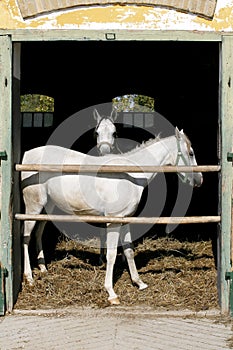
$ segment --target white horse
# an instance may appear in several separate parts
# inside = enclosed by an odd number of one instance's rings
[[[25,152],[22,162],[24,164],[61,164],[61,172],[57,174],[49,173],[45,174],[41,173],[38,183],[33,183],[34,177],[38,175],[34,172],[22,172],[23,197],[27,214],[40,214],[44,207],[49,214],[54,206],[71,215],[88,215],[124,217],[133,216],[141,199],[143,189],[158,173],[130,173],[92,174],[62,174],[62,165],[67,164],[118,165],[158,166],[173,165],[180,165],[193,166],[197,165],[194,153],[189,140],[184,133],[176,128],[175,135],[161,139],[150,140],[131,151],[123,154],[112,154],[101,157],[91,156],[75,151],[56,146],[42,146]],[[108,294],[108,299],[111,304],[119,304],[119,300],[113,288],[113,269],[115,262],[119,236],[123,246],[127,260],[132,281],[142,290],[148,286],[140,278],[134,260],[134,251],[126,244],[131,241],[130,232],[121,231],[121,224],[107,224],[107,258],[105,282],[105,288]],[[33,280],[28,251],[28,246],[35,221],[25,221],[24,226],[24,274],[27,281],[33,284]],[[191,186],[200,186],[203,180],[202,173],[178,173]],[[41,238],[43,227],[37,236],[38,262],[42,258],[41,271],[45,270],[44,259]]]

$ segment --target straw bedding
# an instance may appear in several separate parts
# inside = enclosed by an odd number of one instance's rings
[[[118,254],[114,272],[114,288],[120,299],[121,305],[128,306],[144,305],[169,310],[189,309],[199,311],[218,307],[217,290],[217,276],[212,249],[211,240],[204,240],[196,242],[189,242],[167,237],[157,238],[146,238],[135,246],[135,259],[141,278],[150,287],[140,292],[137,287],[132,285],[126,263],[122,259],[122,255]],[[98,240],[89,241],[88,244],[70,240],[62,236],[56,245],[52,260],[48,264],[48,274],[42,275],[39,270],[34,269],[35,286],[30,287],[24,282],[15,307],[21,309],[58,308],[68,306],[89,306],[102,308],[108,306],[107,294],[104,288],[105,266],[98,266],[99,255]]]

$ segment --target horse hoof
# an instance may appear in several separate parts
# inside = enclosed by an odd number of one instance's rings
[[[118,297],[109,299],[108,300],[111,306],[112,305],[119,305],[120,303],[120,302]]]
[[[26,285],[27,284],[29,287],[33,287],[34,285],[34,280],[31,278],[24,277],[24,281]]]
[[[40,272],[44,274],[48,272],[45,266],[46,265],[40,264],[39,265]]]
[[[143,290],[149,287],[148,286],[148,285],[144,283],[143,283],[139,286],[139,290]]]

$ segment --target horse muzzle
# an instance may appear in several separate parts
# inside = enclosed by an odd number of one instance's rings
[[[202,173],[197,173],[193,172],[195,173],[179,173],[178,175],[182,182],[187,184],[193,187],[200,187],[202,185],[203,181],[203,177]]]
[[[196,173],[194,176],[194,186],[196,187],[200,187],[202,185],[203,181],[203,177],[202,173]]]
[[[202,185],[203,181],[203,177],[202,173],[193,173],[192,184],[193,187],[200,187]]]
[[[111,153],[112,148],[111,144],[107,143],[102,143],[98,145],[98,149],[100,154],[102,155],[106,155]]]

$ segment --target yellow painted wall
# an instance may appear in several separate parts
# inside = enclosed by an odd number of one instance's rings
[[[101,30],[103,29],[112,30],[116,29],[175,30],[210,31],[222,31],[229,32],[233,30],[233,0],[218,0],[214,18],[209,20],[191,14],[187,14],[173,10],[149,6],[119,6],[119,5],[87,7],[63,11],[59,11],[46,15],[31,19],[24,20],[21,15],[16,0],[2,0],[0,3],[0,29],[17,29],[21,28],[44,29],[97,29]]]

